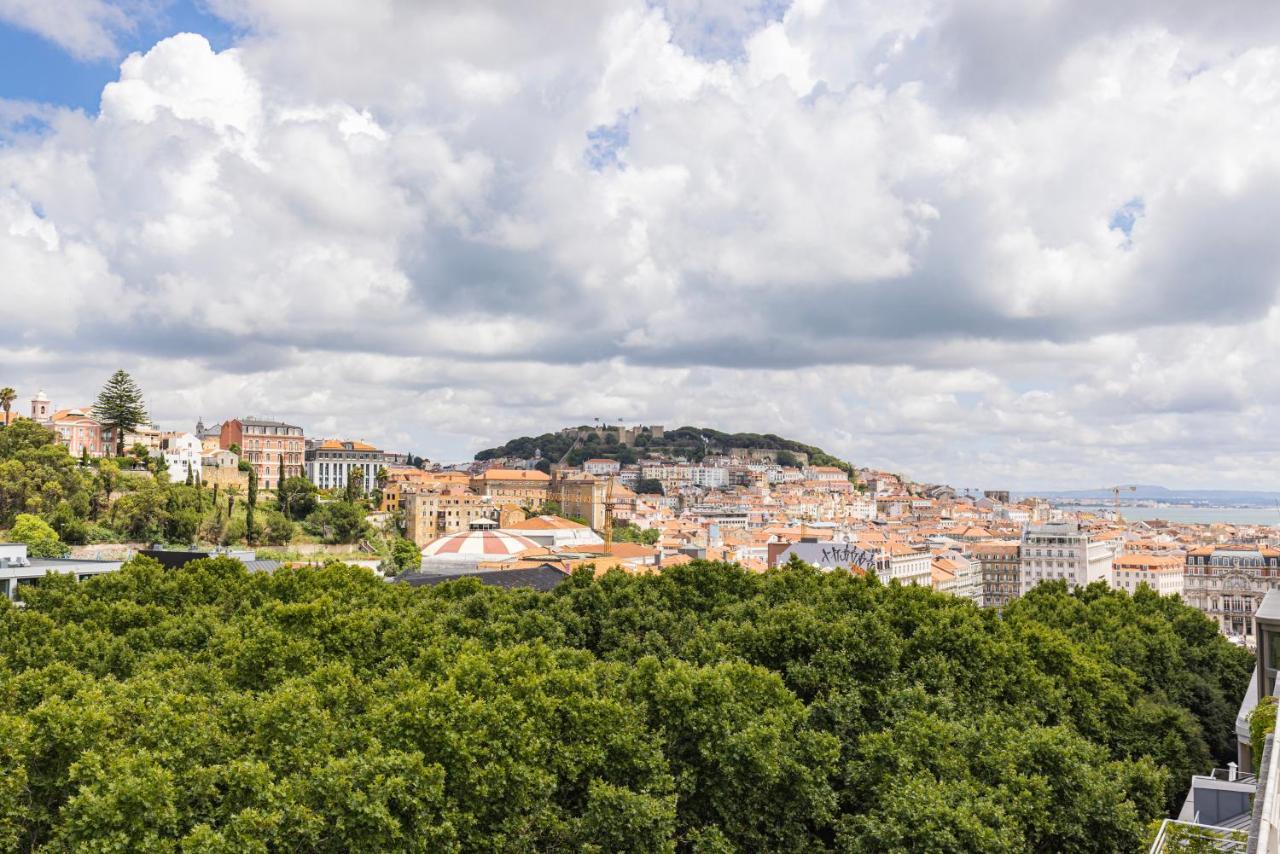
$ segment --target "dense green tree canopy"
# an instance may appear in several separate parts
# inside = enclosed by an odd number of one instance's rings
[[[40,517],[29,514],[18,514],[8,536],[13,540],[26,545],[28,556],[37,558],[59,558],[65,556],[68,550],[52,527]]]
[[[1166,811],[1183,768],[1204,768],[1217,736],[1204,730],[1246,687],[1250,657],[1215,634],[1206,618],[1170,599],[1045,585],[1000,614],[945,595],[791,565],[762,575],[702,562],[645,577],[576,575],[551,594],[496,589],[468,580],[423,589],[385,583],[366,571],[336,564],[250,575],[235,560],[205,560],[172,572],[139,558],[121,572],[80,583],[60,576],[26,592],[27,607],[0,609],[0,849],[211,851],[749,851],[1108,852],[1140,850],[1146,825]]]
[[[805,453],[812,464],[835,466],[852,473],[852,466],[817,447],[771,434],[739,433],[731,434],[709,428],[686,426],[664,432],[663,437],[655,437],[648,433],[642,433],[636,444],[647,452],[664,454],[699,461],[709,453],[726,453],[732,449],[768,449],[786,451],[793,464],[797,461],[796,453]],[[487,460],[502,457],[533,459],[536,454],[554,461],[566,456],[568,464],[578,466],[588,459],[597,457],[615,459],[624,464],[634,464],[639,458],[634,450],[618,443],[616,429],[598,428],[591,430],[584,426],[578,429],[584,434],[558,432],[513,439],[498,447],[482,450],[475,455],[477,460]]]

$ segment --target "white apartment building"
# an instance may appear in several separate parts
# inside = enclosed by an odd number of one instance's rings
[[[403,465],[407,459],[404,454],[385,452],[363,441],[322,440],[308,441],[305,453],[305,477],[321,489],[343,489],[352,476],[358,480],[363,493],[371,493],[377,486],[377,473],[381,469],[396,465]]]
[[[883,581],[898,580],[902,585],[910,584],[927,587],[933,587],[933,574],[932,570],[933,556],[929,551],[917,551],[902,543],[889,543],[881,548],[881,554],[876,563],[876,573]]]
[[[163,456],[170,483],[186,483],[189,473],[194,481],[199,480],[202,473],[202,462],[204,454],[202,440],[190,432],[175,436],[171,436],[163,440]]]
[[[1112,587],[1133,594],[1143,582],[1160,595],[1182,595],[1184,591],[1184,558],[1172,555],[1132,554],[1121,554],[1114,557],[1112,574],[1109,580]]]
[[[1020,580],[1019,587],[1022,596],[1042,581],[1064,580],[1070,590],[1100,580],[1109,581],[1115,552],[1115,542],[1111,540],[1095,540],[1075,522],[1054,522],[1024,529],[1021,544]]]
[[[872,498],[862,494],[854,494],[844,500],[842,509],[845,517],[851,519],[857,519],[870,521],[875,519],[877,515],[876,502]]]
[[[730,481],[730,470],[726,467],[700,465],[690,467],[690,475],[693,485],[705,488],[723,488],[728,486]]]
[[[583,463],[582,468],[584,472],[590,474],[598,476],[610,476],[619,474],[621,467],[620,461],[615,460],[598,458],[587,460]]]

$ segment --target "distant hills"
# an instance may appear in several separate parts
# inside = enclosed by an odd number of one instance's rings
[[[1137,501],[1151,501],[1168,504],[1225,506],[1272,506],[1280,502],[1280,492],[1241,490],[1201,490],[1171,489],[1156,485],[1136,485],[1135,491],[1121,490],[1120,499],[1122,504]],[[1026,493],[1019,495],[1027,497],[1033,496],[1054,500],[1112,502],[1115,497],[1111,489],[1074,490]]]
[[[500,446],[479,451],[474,458],[479,461],[501,458],[532,460],[538,455],[549,464],[564,459],[567,464],[577,466],[589,458],[615,459],[624,464],[632,464],[648,454],[660,454],[696,462],[713,455],[727,454],[736,449],[779,450],[779,463],[793,466],[800,463],[797,453],[807,455],[810,464],[834,466],[851,473],[853,468],[849,463],[825,452],[822,448],[772,434],[728,433],[705,427],[684,426],[657,434],[647,428],[621,428],[614,426],[584,426],[533,437],[526,436],[513,439]]]

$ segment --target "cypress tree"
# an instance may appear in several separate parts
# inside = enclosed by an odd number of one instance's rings
[[[250,468],[249,474],[248,489],[246,508],[246,543],[251,546],[254,544],[254,513],[257,501],[257,475],[255,469]]]

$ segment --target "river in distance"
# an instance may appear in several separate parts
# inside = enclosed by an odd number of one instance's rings
[[[1207,524],[1218,522],[1241,525],[1265,525],[1280,526],[1280,507],[1206,507],[1183,505],[1168,505],[1156,507],[1136,507],[1120,505],[1120,514],[1128,521],[1145,521],[1160,519],[1175,523],[1192,523]],[[1058,506],[1063,510],[1101,513],[1113,509],[1112,505],[1079,505],[1066,504]]]

